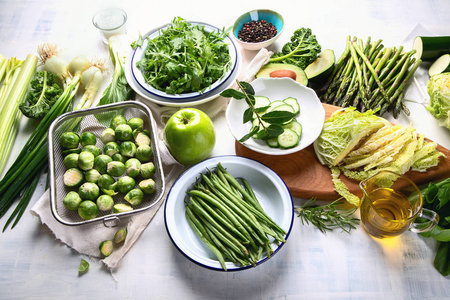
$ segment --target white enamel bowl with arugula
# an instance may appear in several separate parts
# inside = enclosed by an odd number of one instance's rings
[[[266,213],[286,232],[285,239],[287,240],[292,227],[294,215],[292,198],[284,181],[273,171],[263,164],[252,159],[236,156],[218,156],[203,161],[191,167],[180,176],[169,191],[165,205],[165,226],[170,238],[179,251],[193,262],[206,268],[218,271],[223,271],[222,267],[214,254],[198,236],[190,226],[185,216],[185,200],[186,192],[191,189],[201,173],[205,174],[216,167],[219,162],[232,176],[244,178],[249,182]],[[243,267],[226,261],[227,271],[238,271],[252,268],[252,266]],[[274,255],[280,250],[284,243],[278,245],[273,243],[272,246],[273,252],[270,259],[274,259]],[[269,259],[264,253],[256,265],[261,264]]]
[[[238,62],[238,54],[235,45],[229,36],[225,36],[223,40],[228,46],[230,65],[227,70],[225,68],[223,75],[213,83],[200,92],[188,92],[176,94],[170,94],[163,91],[159,90],[147,83],[142,72],[136,63],[144,59],[149,41],[154,39],[161,35],[163,30],[167,29],[170,24],[166,24],[150,31],[144,35],[142,45],[131,52],[131,56],[127,63],[130,64],[130,72],[127,77],[127,79],[132,81],[137,88],[139,92],[148,98],[163,102],[189,102],[198,101],[218,94],[218,92],[223,86],[227,86],[228,80],[235,75]],[[187,22],[193,26],[203,27],[205,32],[209,33],[214,32],[219,32],[219,29],[208,24],[196,22]]]
[[[323,126],[325,118],[325,111],[321,103],[314,90],[304,86],[297,82],[289,78],[258,78],[250,83],[255,92],[255,96],[266,96],[271,102],[285,99],[291,97],[296,99],[300,107],[300,112],[295,118],[301,125],[302,129],[300,138],[297,145],[294,147],[286,149],[270,147],[265,140],[249,138],[241,144],[254,151],[269,155],[284,155],[297,152],[311,145],[319,136]],[[248,106],[245,100],[237,100],[232,98],[229,104],[226,112],[226,116],[230,130],[233,135],[238,141],[251,131],[252,126],[252,122],[243,123],[243,115]]]

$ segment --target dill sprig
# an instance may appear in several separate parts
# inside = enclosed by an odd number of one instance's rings
[[[298,214],[298,216],[301,220],[303,225],[311,223],[324,233],[327,231],[331,231],[335,228],[341,228],[344,232],[350,233],[351,229],[356,229],[355,225],[359,224],[359,219],[352,216],[357,209],[357,207],[348,209],[339,207],[339,204],[344,203],[338,199],[327,205],[316,205],[316,198],[312,198],[303,205],[295,209]]]

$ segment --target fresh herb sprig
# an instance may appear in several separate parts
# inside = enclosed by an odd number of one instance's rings
[[[341,228],[345,232],[350,233],[351,230],[356,228],[355,225],[359,224],[359,219],[352,216],[357,209],[357,207],[348,209],[339,207],[341,203],[339,199],[327,205],[316,205],[316,198],[312,198],[303,205],[295,209],[303,224],[311,224],[315,226],[324,233],[327,231],[331,231],[335,228]]]
[[[237,100],[245,100],[249,107],[249,108],[244,111],[243,118],[243,123],[250,122],[255,114],[258,119],[261,126],[254,126],[248,134],[244,135],[238,142],[243,142],[254,136],[258,139],[267,139],[276,137],[284,132],[282,125],[295,117],[295,113],[287,111],[273,111],[260,115],[267,110],[269,106],[255,108],[255,92],[251,84],[244,81],[237,81],[238,88],[242,91],[231,89],[224,90],[220,95],[227,98],[231,97]],[[269,124],[268,126],[264,124]]]

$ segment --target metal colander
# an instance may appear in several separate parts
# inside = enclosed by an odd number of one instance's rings
[[[165,185],[163,172],[156,131],[156,125],[150,110],[142,104],[136,101],[127,101],[71,112],[62,115],[55,120],[50,126],[48,135],[49,143],[50,191],[50,197],[51,209],[54,216],[58,221],[66,225],[80,225],[89,223],[102,221],[107,226],[117,226],[120,222],[120,218],[129,216],[146,210],[152,207],[161,200],[164,193]],[[66,170],[63,161],[64,159],[63,150],[59,143],[60,138],[63,133],[69,131],[77,132],[80,136],[83,132],[89,131],[95,134],[97,138],[96,146],[103,150],[103,144],[100,138],[102,133],[105,128],[109,127],[109,121],[111,117],[119,113],[124,115],[126,119],[133,117],[141,117],[144,121],[144,128],[150,132],[151,142],[151,147],[153,151],[153,161],[156,171],[153,179],[156,184],[156,190],[152,195],[144,194],[144,198],[141,204],[134,206],[132,211],[119,213],[113,213],[113,211],[100,211],[95,219],[84,220],[79,216],[77,211],[69,211],[63,204],[63,200],[69,191],[78,191],[78,188],[70,188],[64,185],[63,176]],[[120,203],[130,204],[124,198],[124,194],[119,193],[113,197],[115,204]],[[139,176],[136,180],[136,187],[139,182]]]

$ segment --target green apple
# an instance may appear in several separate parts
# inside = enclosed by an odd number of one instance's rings
[[[194,164],[203,160],[209,156],[214,148],[215,144],[215,133],[213,123],[207,114],[200,110],[192,108],[183,108],[172,115],[165,125],[164,134],[164,141],[169,151],[176,160],[182,164],[189,165]]]

